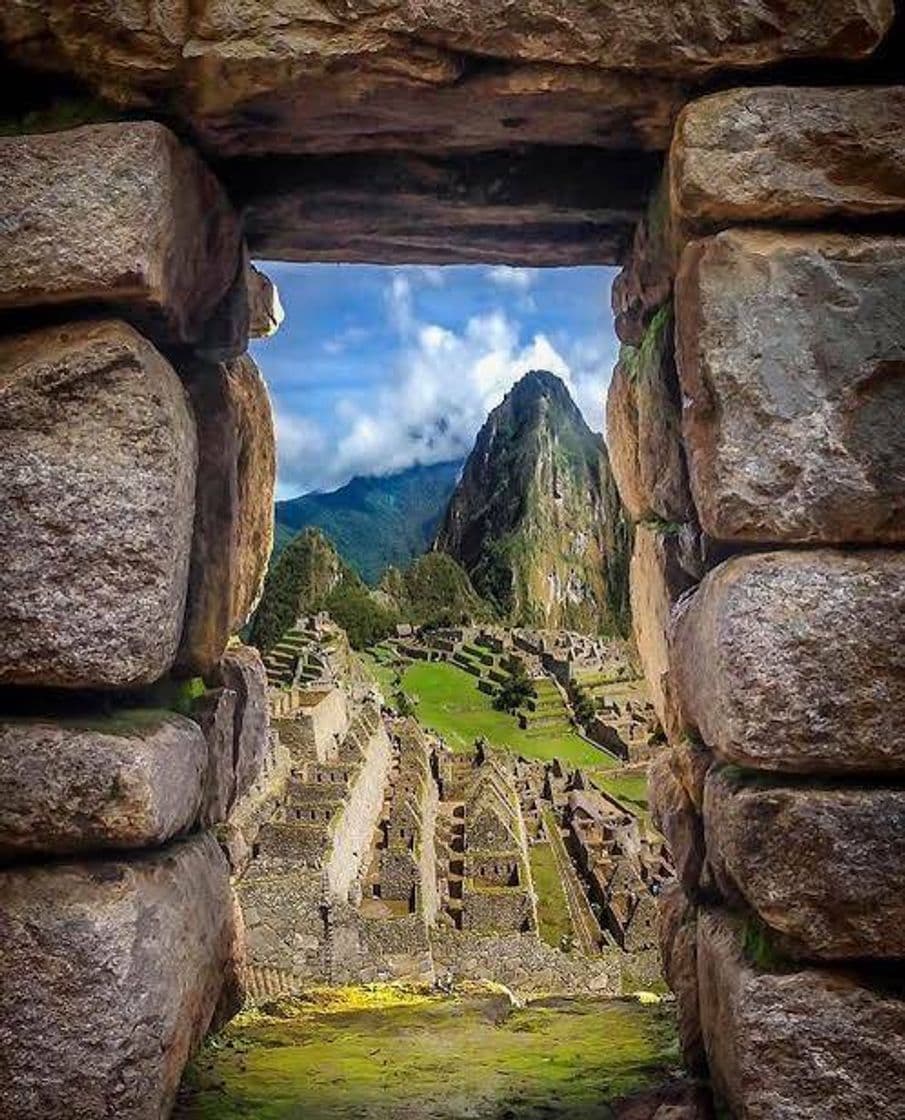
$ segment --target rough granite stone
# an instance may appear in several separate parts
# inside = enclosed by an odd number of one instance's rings
[[[190,148],[183,146],[167,128],[150,121],[90,125],[63,132],[0,137],[0,308],[99,302],[139,324],[158,341],[169,344],[194,343],[200,339],[207,320],[233,282],[240,259],[239,223],[222,188]]]
[[[49,719],[6,719],[0,722],[0,857],[41,853],[62,854],[100,849],[154,847],[190,827],[197,817],[208,750],[196,724],[176,714],[141,709],[127,710],[81,723],[76,717],[59,723]]]
[[[266,671],[257,648],[236,644],[228,649],[212,675],[212,683],[236,692],[234,739],[235,784],[231,805],[243,796],[257,778],[267,749],[269,721],[268,716]]]
[[[892,773],[905,771],[905,742],[901,733],[905,708],[905,648],[902,641],[902,620],[905,613],[905,553],[888,550],[845,552],[822,549],[809,551],[785,551],[732,558],[715,568],[677,610],[670,647],[671,676],[685,721],[723,759],[745,767],[814,774]]]
[[[607,443],[614,475],[624,503],[633,520],[656,518],[669,522],[684,522],[693,514],[681,437],[681,404],[673,353],[673,319],[668,307],[663,307],[647,327],[640,348],[623,347],[609,387],[607,407]]]
[[[198,480],[186,618],[178,660],[180,673],[205,676],[212,671],[225,650],[228,639],[244,625],[258,601],[273,542],[276,459],[274,424],[267,388],[255,363],[246,355],[232,362],[214,366],[200,361],[185,366],[183,372],[197,418],[199,445]]]
[[[680,89],[676,80],[702,79],[715,69],[751,69],[793,58],[862,58],[877,46],[893,19],[893,0],[796,0],[768,8],[754,0],[706,0],[693,6],[625,0],[532,0],[500,6],[481,0],[408,0],[383,6],[364,0],[326,7],[303,0],[240,5],[216,0],[162,5],[154,0],[104,7],[86,17],[80,8],[50,0],[12,0],[1,29],[13,59],[36,67],[74,74],[116,105],[172,111],[214,152],[232,155],[258,150],[299,152],[394,147],[405,150],[452,148],[478,150],[529,144],[665,145]]]
[[[679,117],[670,154],[671,199],[674,219],[683,230],[702,232],[748,223],[823,225],[854,218],[905,214],[905,88],[868,86],[844,88],[769,87],[731,89],[690,103]]]
[[[122,322],[105,320],[73,323],[0,339],[0,683],[50,685],[75,688],[135,686],[156,680],[172,666],[182,628],[193,518],[197,451],[195,426],[184,389],[169,363],[143,338]]]
[[[0,1115],[29,1120],[156,1120],[168,1116],[184,1066],[210,1025],[221,994],[234,942],[234,915],[226,860],[210,835],[203,834],[156,851],[117,860],[68,862],[0,871]]]
[[[692,897],[698,892],[705,856],[703,823],[675,770],[670,751],[665,749],[659,753],[650,767],[648,777],[648,793],[651,818],[655,826],[667,840],[676,868],[678,878],[686,894]]]
[[[698,992],[696,951],[696,909],[678,882],[672,882],[663,888],[658,898],[658,925],[660,952],[665,980],[676,997],[678,1030],[683,1059],[689,1069],[699,1073],[707,1068],[701,1032]]]
[[[690,246],[684,253],[676,290],[678,363],[684,403],[683,427],[692,490],[703,531],[721,541],[811,543],[900,543],[905,540],[905,397],[905,239],[732,230]]]
[[[679,558],[679,543],[676,534],[666,532],[652,524],[639,524],[636,528],[630,571],[630,596],[634,640],[647,683],[648,693],[661,724],[671,741],[678,737],[682,722],[668,681],[669,657],[668,638],[672,608],[678,599],[692,584],[692,580],[682,567]]]
[[[237,694],[232,688],[209,689],[192,708],[192,716],[200,726],[208,747],[208,761],[199,820],[202,827],[209,827],[226,821],[234,801],[236,781],[234,753],[235,749]]]
[[[730,1106],[733,1115],[750,1120],[826,1120],[863,1114],[895,1120],[901,1116],[900,1098],[905,1076],[905,1003],[900,986],[867,973],[809,969],[773,972],[759,971],[744,958],[739,947],[739,930],[722,914],[700,911],[698,918],[697,958],[702,1029],[713,1085]]]
[[[718,883],[728,880],[771,929],[779,932],[781,949],[792,956],[830,960],[905,957],[905,898],[901,890],[902,853],[905,848],[905,790],[890,787],[830,786],[746,776],[741,772],[714,768],[707,777],[704,818],[708,859]]]

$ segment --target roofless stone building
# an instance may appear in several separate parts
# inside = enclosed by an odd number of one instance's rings
[[[0,152],[0,753],[0,1115],[18,1120],[153,1120],[167,1115],[184,1062],[205,1032],[235,1005],[232,963],[242,947],[226,861],[214,836],[268,758],[264,670],[253,653],[226,645],[254,605],[270,546],[274,441],[265,387],[245,351],[249,333],[270,331],[280,316],[248,254],[294,260],[623,264],[613,299],[623,349],[608,399],[609,444],[621,494],[638,525],[631,579],[637,641],[670,749],[655,767],[654,802],[679,864],[680,884],[663,895],[662,953],[680,1004],[684,1054],[742,1120],[820,1120],[858,1114],[891,1120],[905,1115],[905,1002],[891,978],[901,972],[905,686],[905,105],[901,31],[892,0],[600,0],[312,2],[8,0],[0,14],[8,124]],[[175,679],[207,683],[203,712],[185,717]]]

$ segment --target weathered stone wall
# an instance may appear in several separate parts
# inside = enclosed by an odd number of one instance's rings
[[[218,181],[194,152],[158,123],[99,124],[62,133],[0,138],[0,306],[9,312],[0,329],[0,796],[0,1113],[3,1117],[156,1120],[169,1114],[184,1064],[203,1037],[240,1005],[244,941],[227,859],[213,834],[236,837],[230,814],[258,782],[268,743],[266,676],[256,651],[228,643],[254,606],[271,544],[274,435],[266,389],[247,355],[246,260],[238,217]]]
[[[621,994],[621,973],[623,954],[616,949],[592,959],[579,954],[568,954],[546,944],[535,934],[483,934],[437,927],[431,934],[434,964],[438,976],[446,975],[457,981],[492,981],[506,985],[519,993],[617,995]]]
[[[901,88],[767,88],[725,92],[689,104],[678,118],[663,189],[655,196],[613,297],[624,345],[608,400],[610,454],[624,500],[638,522],[631,576],[636,642],[670,746],[651,768],[651,811],[674,851],[678,881],[661,895],[660,937],[665,973],[677,996],[682,1051],[691,1069],[707,1073],[732,1115],[749,1120],[824,1120],[860,1109],[888,1119],[902,1115],[904,995],[894,977],[905,954],[898,877],[904,854],[901,730],[905,722],[905,424],[905,193],[905,102]]]

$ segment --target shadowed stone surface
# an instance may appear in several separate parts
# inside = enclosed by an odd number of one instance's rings
[[[686,721],[721,758],[741,766],[804,773],[902,772],[905,768],[905,743],[901,733],[905,708],[905,649],[902,642],[902,621],[905,610],[905,553],[877,550],[850,553],[816,550],[776,552],[730,559],[709,573],[693,596],[681,603],[671,639],[671,674]]]
[[[666,886],[658,898],[659,944],[665,980],[676,996],[677,1006],[677,1022],[683,1059],[689,1068],[695,1071],[706,1069],[706,1058],[704,1053],[699,1011],[696,951],[696,909],[688,899],[679,883],[673,882]]]
[[[258,775],[267,746],[268,721],[266,672],[258,650],[250,646],[236,645],[228,649],[212,675],[213,683],[234,691],[236,695],[233,756],[235,771],[235,783],[231,806],[248,790]]]
[[[235,161],[223,172],[234,197],[243,203],[248,241],[253,255],[264,259],[431,264],[491,262],[521,265],[569,265],[618,262],[628,245],[635,222],[642,216],[645,197],[658,175],[658,159],[645,153],[554,147],[508,153],[498,151],[446,158],[385,153],[344,156]]]
[[[662,726],[672,740],[681,731],[681,720],[668,683],[669,661],[668,635],[672,608],[680,595],[692,585],[692,579],[682,568],[679,557],[679,542],[676,534],[668,533],[650,524],[640,524],[636,527],[633,553],[630,568],[630,588],[633,635],[647,684],[650,698]]]
[[[748,778],[729,770],[712,770],[707,778],[704,815],[708,858],[718,882],[727,878],[772,929],[781,934],[783,950],[797,956],[830,959],[859,958],[892,958],[905,956],[905,901],[901,889],[902,852],[905,847],[905,789],[799,786]]]
[[[219,1000],[233,944],[233,912],[227,862],[212,837],[206,834],[128,859],[65,863],[0,872],[0,1114],[24,1120],[157,1120],[169,1114],[183,1066],[204,1035]]]
[[[0,683],[79,687],[118,687],[153,682],[172,665],[182,627],[194,506],[197,436],[185,392],[172,368],[149,343],[128,326],[115,320],[66,324],[0,340],[0,633]]]
[[[206,322],[234,280],[240,259],[240,227],[223,189],[195,154],[159,123],[141,122],[91,125],[58,133],[0,137],[0,309],[40,305],[100,302],[131,319],[162,344],[199,342]]]
[[[684,403],[683,425],[693,492],[703,530],[718,540],[770,542],[900,542],[905,540],[905,322],[905,239],[729,231],[686,249],[677,283],[677,353]]]
[[[680,116],[670,154],[674,217],[685,231],[703,231],[752,222],[819,224],[836,219],[905,214],[905,87],[811,88],[770,87],[729,90],[691,103]]]
[[[193,706],[192,715],[201,727],[208,749],[208,766],[205,777],[200,816],[201,827],[209,827],[225,821],[232,806],[235,787],[235,750],[237,693],[231,688],[209,689]]]
[[[133,848],[158,845],[191,826],[198,811],[208,751],[197,725],[178,715],[152,711],[124,710],[111,717],[100,717],[80,728],[76,720],[57,724],[50,720],[7,720],[0,723],[0,856],[46,852],[58,854],[108,848]]]
[[[207,675],[213,670],[225,650],[228,639],[245,624],[259,598],[273,542],[276,459],[273,418],[267,388],[255,363],[246,355],[233,362],[215,365],[199,362],[185,367],[183,373],[198,424],[199,454],[198,479],[186,619],[178,660],[181,673]]]
[[[673,280],[678,264],[678,251],[673,231],[670,207],[668,175],[664,175],[650,198],[645,215],[635,228],[630,251],[622,270],[614,280],[611,291],[611,304],[617,337],[624,343],[634,346],[641,345],[646,328],[658,310],[672,295]]]
[[[653,517],[669,522],[683,522],[693,514],[681,438],[681,403],[674,359],[672,316],[668,307],[663,307],[650,323],[638,348],[623,346],[610,386],[607,405],[608,447],[615,477],[626,507],[635,520]]]
[[[739,931],[719,914],[699,912],[697,950],[702,1029],[713,1083],[737,1116],[750,1120],[825,1120],[852,1115],[871,1115],[891,1120],[898,1117],[901,1086],[905,1080],[905,1003],[899,991],[861,974],[813,969],[775,973],[758,971],[743,958],[738,945]]]
[[[698,889],[704,862],[704,840],[703,823],[676,773],[669,750],[662,750],[650,767],[648,778],[648,794],[651,817],[655,826],[667,840],[675,863],[677,875],[686,894],[693,896]]]
[[[824,0],[819,9],[805,0],[767,8],[750,0],[712,0],[694,5],[630,0],[536,0],[502,7],[483,0],[411,0],[381,5],[368,0],[326,5],[294,0],[277,5],[206,0],[162,5],[152,0],[84,9],[58,0],[12,0],[0,30],[14,59],[35,67],[76,74],[117,105],[174,110],[216,153],[344,151],[391,147],[404,150],[476,150],[533,143],[665,146],[681,92],[675,79],[699,78],[716,68],[752,68],[793,57],[858,58],[876,47],[893,16],[892,0]]]

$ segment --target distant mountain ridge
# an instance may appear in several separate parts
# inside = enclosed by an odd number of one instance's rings
[[[428,550],[443,516],[462,467],[461,459],[424,466],[417,464],[400,472],[382,476],[358,476],[333,492],[308,494],[276,504],[277,535],[275,548],[278,552],[297,532],[309,527],[321,528],[343,557],[367,583],[374,585],[388,566],[405,567],[410,561]]]
[[[479,433],[438,532],[434,547],[452,556],[467,571],[477,592],[515,623],[595,632],[626,633],[629,617],[627,580],[632,531],[616,491],[603,438],[591,431],[562,381],[550,372],[540,370],[527,373],[490,414]]]

